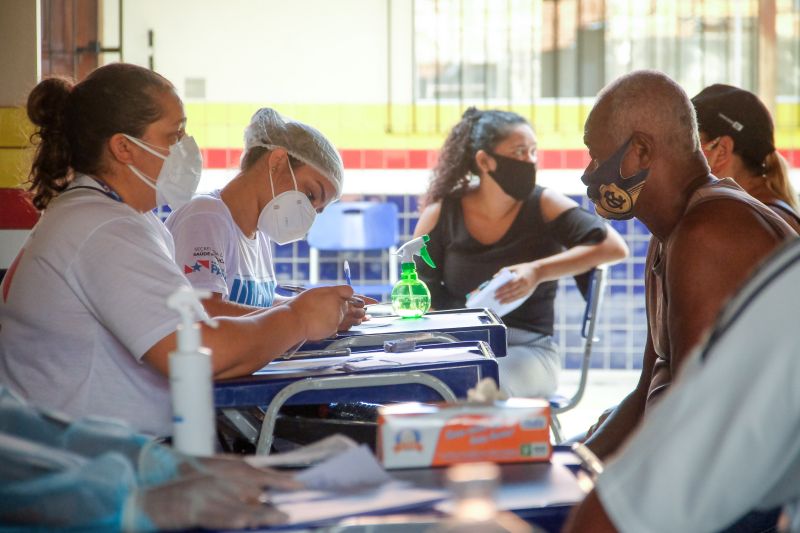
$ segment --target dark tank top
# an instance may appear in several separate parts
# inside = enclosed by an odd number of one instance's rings
[[[674,230],[671,235],[662,243],[654,237],[651,240],[646,261],[646,295],[647,317],[654,349],[658,356],[652,372],[648,396],[648,401],[655,399],[670,385],[673,377],[671,366],[671,349],[669,339],[668,311],[669,305],[666,290],[666,265],[673,243],[671,236],[675,234]],[[739,201],[745,204],[759,216],[778,238],[785,239],[797,236],[793,230],[779,215],[744,191],[730,177],[702,185],[693,192],[685,211],[687,213],[700,204],[717,199],[729,199]]]
[[[501,268],[550,256],[578,244],[594,244],[602,241],[606,235],[605,225],[599,218],[577,207],[567,211],[552,222],[546,223],[541,215],[540,202],[544,188],[536,186],[530,196],[526,199],[508,230],[499,240],[491,244],[479,243],[467,230],[460,198],[447,198],[442,200],[439,220],[430,234],[428,249],[438,268],[432,269],[423,264],[417,264],[420,278],[428,284],[432,297],[432,306],[437,309],[464,308],[467,294],[495,275]],[[552,335],[554,318],[553,302],[557,287],[556,280],[540,284],[531,296],[515,310],[502,317],[505,324],[511,327]]]

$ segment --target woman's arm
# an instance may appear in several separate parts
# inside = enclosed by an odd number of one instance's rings
[[[213,378],[218,379],[248,375],[307,339],[320,339],[335,334],[347,311],[348,299],[353,296],[352,288],[345,286],[311,288],[294,298],[287,304],[272,308],[267,308],[243,317],[222,317],[217,319],[219,325],[216,329],[202,325],[203,344],[212,351]],[[160,340],[144,354],[143,360],[167,376],[169,354],[176,347],[176,333],[172,332]]]
[[[506,284],[497,291],[496,296],[502,304],[531,294],[540,283],[585,272],[598,265],[623,259],[628,255],[628,248],[621,236],[612,228],[599,220],[588,219],[589,223],[582,223],[579,219],[572,225],[558,219],[566,212],[580,208],[574,201],[559,193],[545,189],[541,198],[541,211],[545,222],[555,225],[556,238],[568,248],[562,252],[529,262],[514,265],[507,267],[518,275],[517,279]],[[574,218],[584,218],[593,216],[585,212],[573,211]],[[599,236],[603,236],[599,242],[591,242]],[[588,244],[574,244],[584,242],[588,240]]]
[[[436,266],[435,270],[422,261],[417,261],[417,269],[419,278],[426,283],[431,294],[432,309],[437,308],[441,309],[446,307],[447,296],[442,283],[442,275],[444,264],[444,244],[434,231],[438,224],[441,212],[441,203],[437,202],[427,206],[421,214],[413,235],[414,239],[428,233],[432,237],[427,246],[428,251]]]

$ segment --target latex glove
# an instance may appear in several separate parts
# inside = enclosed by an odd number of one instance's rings
[[[297,318],[298,325],[302,330],[306,339],[315,340],[326,338],[336,333],[339,325],[344,318],[348,308],[348,301],[353,295],[352,287],[344,285],[321,287],[309,289],[299,294],[285,305],[291,308]]]
[[[530,296],[535,290],[541,281],[539,276],[538,265],[535,261],[527,263],[522,263],[506,267],[511,271],[517,275],[515,279],[508,282],[495,291],[495,298],[501,303],[507,303],[522,298]]]
[[[296,490],[303,487],[302,483],[295,480],[293,474],[279,471],[264,467],[258,468],[251,465],[245,461],[242,456],[234,455],[224,455],[220,454],[211,457],[189,458],[180,467],[181,476],[202,474],[211,475],[234,481],[253,484],[263,488],[272,488],[282,490]]]
[[[362,295],[354,295],[350,300],[349,298],[347,309],[344,318],[338,327],[338,331],[348,331],[352,326],[361,324],[363,321],[370,320],[366,313],[365,305],[371,305],[376,304],[379,302],[372,298]]]
[[[256,484],[209,475],[195,475],[181,478],[173,482],[133,492],[126,501],[122,516],[122,530],[127,531],[138,531],[155,529],[166,530],[188,529],[199,527],[210,529],[237,529],[286,523],[287,516],[268,503],[263,490]]]

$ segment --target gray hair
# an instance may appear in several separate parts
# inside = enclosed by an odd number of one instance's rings
[[[650,70],[640,70],[625,75],[610,83],[598,93],[595,109],[602,104],[607,106],[608,121],[605,125],[605,131],[614,141],[616,145],[620,145],[626,141],[634,131],[641,131],[651,135],[675,155],[687,155],[697,152],[700,148],[700,144],[695,110],[687,94],[677,83],[662,72]]]

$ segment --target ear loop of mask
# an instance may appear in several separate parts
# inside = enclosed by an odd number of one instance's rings
[[[129,164],[126,166],[143,182],[154,190],[158,192],[157,182],[148,177],[133,165]],[[166,161],[167,157],[157,152],[143,141],[125,134],[122,135],[138,146],[149,153]],[[163,221],[162,215],[163,213],[163,205],[156,205],[156,215],[158,219]],[[156,195],[156,199],[158,200],[158,195]]]
[[[155,148],[164,149],[162,148],[147,142],[131,136],[127,134],[122,135],[141,148],[155,156],[163,160],[166,160],[168,156],[166,156],[156,151]]]
[[[299,191],[294,173],[290,162],[288,152],[287,155],[287,162],[293,182],[294,186],[294,190]],[[272,174],[272,167],[268,165],[268,171],[269,173],[272,197],[275,198],[274,182]]]

